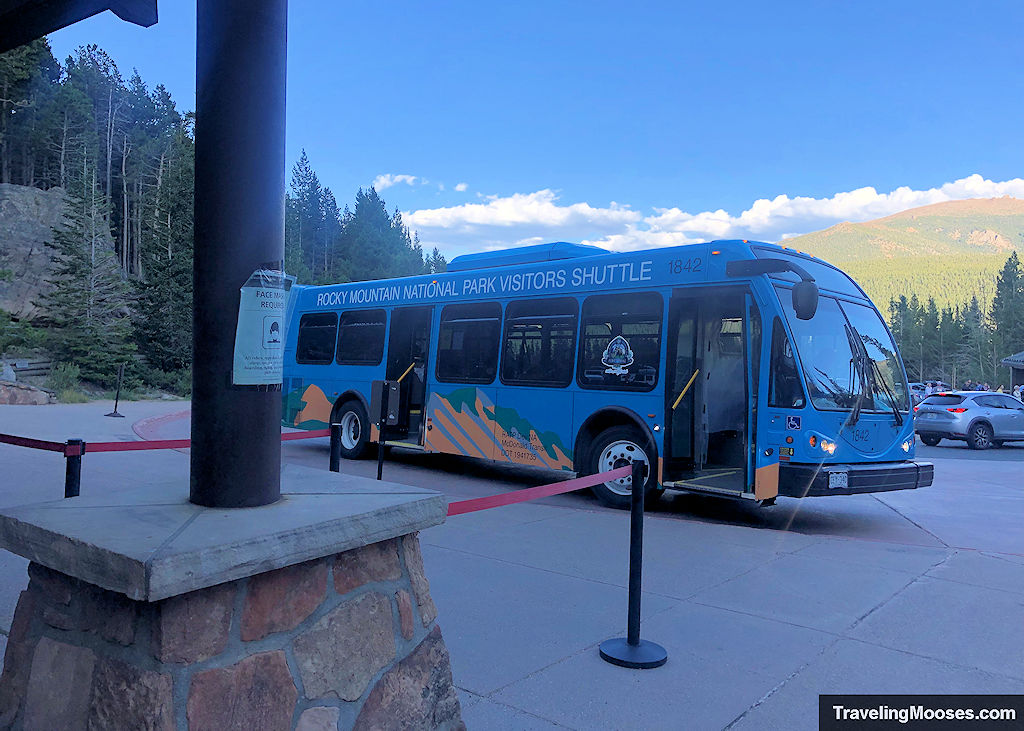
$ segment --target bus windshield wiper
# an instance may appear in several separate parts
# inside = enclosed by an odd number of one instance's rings
[[[815,383],[824,390],[829,397],[835,402],[837,406],[845,406],[849,399],[850,394],[838,384],[835,380],[819,367],[815,366],[814,368],[821,376],[814,376]]]
[[[873,401],[873,394],[878,390],[882,390],[888,399],[897,426],[901,426],[903,422],[902,416],[899,412],[894,394],[889,387],[877,363],[868,353],[862,337],[853,325],[848,325],[848,336],[855,351],[855,358],[858,362],[866,387],[870,387]]]
[[[867,366],[865,360],[869,359],[861,341],[854,328],[850,324],[845,324],[844,328],[851,350],[853,371],[857,384],[857,389],[854,393],[855,399],[849,422],[849,426],[855,426],[858,421],[862,408],[864,398],[868,397],[869,385]]]
[[[878,363],[872,359],[871,362],[875,383],[881,386],[886,395],[889,400],[897,426],[902,426],[903,422],[903,418],[899,411],[894,393],[890,388],[879,368]]]

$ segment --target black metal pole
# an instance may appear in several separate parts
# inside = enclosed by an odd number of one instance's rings
[[[607,640],[600,645],[600,656],[609,663],[633,669],[648,669],[662,666],[667,660],[667,652],[658,644],[640,639],[640,612],[641,598],[643,523],[645,482],[644,472],[648,465],[643,461],[637,460],[632,462],[632,471],[628,598],[627,637]]]
[[[378,416],[377,477],[378,482],[382,479],[382,472],[384,459],[385,445],[385,432],[388,414],[388,408],[389,382],[385,381],[381,395],[380,412]]]
[[[119,398],[121,390],[125,365],[123,362],[119,367],[117,386],[115,401],[115,407],[113,411],[104,416],[111,417],[124,418],[124,416],[118,412]]]
[[[633,461],[632,466],[632,475],[629,570],[628,589],[628,627],[627,636],[628,644],[635,647],[640,644],[640,621],[642,570],[643,524],[644,504],[644,469],[646,465],[643,461]]]
[[[234,386],[232,382],[233,352],[241,288],[257,268],[281,268],[284,254],[284,208],[287,0],[197,0],[197,105],[195,153],[193,387],[190,501],[210,507],[245,507],[269,504],[280,498],[280,440],[281,400],[280,385]]]
[[[69,450],[71,453],[66,455],[66,461],[65,498],[78,497],[80,493],[82,458],[85,452],[86,446],[85,442],[80,439],[68,439],[66,445],[71,448],[78,448]]]
[[[330,447],[329,470],[333,472],[340,472],[341,444],[341,424],[330,424]]]

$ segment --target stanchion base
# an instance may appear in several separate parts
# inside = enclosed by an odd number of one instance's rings
[[[635,669],[649,669],[659,667],[665,664],[667,660],[667,652],[661,645],[642,639],[639,644],[635,646],[629,644],[626,638],[615,638],[604,641],[600,646],[600,655],[605,661],[623,667]]]
[[[110,417],[125,418],[123,414],[121,414],[116,411],[110,413],[108,413],[103,416]]]

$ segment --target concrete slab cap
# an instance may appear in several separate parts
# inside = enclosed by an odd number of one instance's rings
[[[0,509],[0,547],[50,568],[139,600],[153,601],[389,539],[444,522],[447,503],[439,493],[410,486],[290,465],[282,470],[282,500],[270,506],[236,509],[209,509],[187,502],[187,486],[180,479],[134,490],[107,494],[92,493],[76,498]]]

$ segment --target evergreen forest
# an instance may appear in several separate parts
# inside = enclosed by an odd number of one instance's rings
[[[164,86],[150,87],[136,71],[126,78],[111,57],[95,45],[80,48],[62,62],[55,59],[45,38],[0,55],[0,183],[64,191],[64,220],[47,243],[53,260],[52,287],[40,300],[40,315],[29,322],[14,320],[0,309],[0,353],[46,352],[59,366],[60,387],[71,387],[79,378],[104,388],[113,387],[120,364],[127,363],[128,386],[147,385],[186,395],[190,386],[192,278],[192,213],[195,133],[193,113],[179,109]],[[970,380],[1008,386],[1009,372],[998,361],[1024,348],[1024,275],[1016,252],[966,257],[937,291],[922,301],[913,284],[933,281],[908,258],[905,268],[867,260],[843,263],[855,278],[871,281],[869,290],[880,305],[888,301],[887,315],[912,380],[941,379],[954,385]],[[285,270],[301,283],[321,284],[445,271],[446,261],[436,248],[425,254],[418,239],[372,187],[358,190],[352,202],[340,206],[333,191],[321,182],[304,150],[292,169],[286,200]],[[997,255],[1003,266],[993,286],[991,276]],[[0,281],[13,275],[0,268]]]
[[[913,293],[909,298],[904,294],[890,299],[888,309],[889,323],[901,352],[910,381],[941,380],[957,388],[969,379],[977,383],[986,383],[992,388],[1011,386],[1009,368],[1000,364],[1001,360],[1024,349],[1024,273],[1017,253],[1013,252],[1006,260],[996,279],[994,294],[988,307],[983,306],[977,294],[958,306],[945,305],[940,307],[932,296],[923,302]]]
[[[64,223],[55,229],[49,245],[53,261],[52,288],[38,302],[41,314],[30,322],[17,322],[0,309],[0,352],[42,352],[50,355],[67,378],[112,387],[121,363],[128,363],[128,381],[187,394],[190,382],[193,232],[194,113],[179,110],[164,86],[149,87],[136,71],[126,78],[112,58],[96,45],[82,47],[62,62],[55,59],[45,38],[0,55],[0,183],[65,191]],[[446,260],[436,249],[424,256],[418,239],[373,188],[357,191],[352,205],[339,206],[333,192],[321,183],[304,151],[293,169],[286,201],[286,271],[302,283],[330,283],[444,271]],[[0,269],[0,279],[10,279],[14,273]]]

